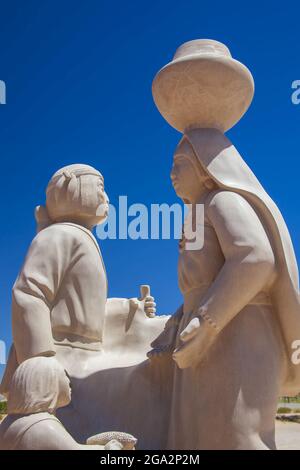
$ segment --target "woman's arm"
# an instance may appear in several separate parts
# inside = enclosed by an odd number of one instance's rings
[[[275,261],[273,251],[266,233],[257,215],[252,207],[243,197],[236,193],[227,191],[219,191],[211,196],[207,208],[207,214],[215,230],[225,258],[224,265],[203,298],[195,317],[181,334],[181,339],[185,344],[174,353],[174,358],[178,365],[183,368],[188,367],[200,359],[211,345],[219,332],[262,290],[269,284],[275,275]]]
[[[275,274],[275,258],[270,242],[261,222],[253,208],[243,197],[236,193],[227,191],[219,191],[213,195],[208,204],[207,214],[216,232],[225,260],[223,267],[205,295],[200,307],[211,317],[221,331],[233,317],[239,312],[269,283]]]

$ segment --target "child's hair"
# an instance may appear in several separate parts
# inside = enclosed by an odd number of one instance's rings
[[[27,360],[19,365],[14,374],[10,386],[7,407],[8,414],[30,414],[40,412],[45,412],[54,413],[58,407],[66,406],[70,400],[69,396],[63,396],[61,389],[61,384],[63,380],[67,380],[66,373],[62,365],[53,357],[35,357]]]
[[[76,211],[85,213],[89,205],[94,202],[94,196],[91,192],[91,177],[97,177],[103,179],[101,173],[89,165],[79,164],[73,164],[62,168],[53,175],[48,184],[46,192],[46,206],[39,206],[36,208],[35,217],[38,224],[38,231],[58,221],[63,220],[71,216],[74,212],[76,206]]]

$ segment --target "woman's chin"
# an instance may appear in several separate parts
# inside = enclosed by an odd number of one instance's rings
[[[185,202],[187,199],[186,197],[178,187],[176,190],[175,188],[175,192],[178,198],[182,199],[181,200]]]

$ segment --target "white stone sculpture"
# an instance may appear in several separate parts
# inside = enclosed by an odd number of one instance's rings
[[[13,376],[11,384],[8,402],[8,416],[0,423],[0,450],[120,450],[124,448],[122,444],[116,437],[122,438],[121,433],[110,433],[104,436],[101,441],[90,438],[90,442],[85,445],[78,444],[67,431],[55,415],[57,409],[68,405],[71,399],[71,393],[70,382],[61,364],[53,357],[36,357],[26,360],[18,367]],[[134,447],[136,440],[132,436],[127,436],[126,443],[129,448]]]
[[[297,264],[288,230],[278,209],[224,133],[240,119],[250,105],[254,90],[253,79],[247,68],[232,58],[225,45],[209,40],[197,40],[183,45],[178,50],[173,61],[159,72],[153,83],[153,95],[158,108],[167,121],[184,134],[175,152],[171,177],[177,195],[194,209],[198,203],[204,204],[204,244],[200,250],[188,250],[185,235],[180,244],[178,276],[184,302],[172,316],[155,316],[155,300],[147,294],[141,299],[108,299],[106,274],[100,251],[91,231],[93,226],[104,221],[108,208],[102,175],[87,165],[75,165],[63,168],[54,175],[47,188],[46,207],[36,210],[39,232],[33,241],[13,290],[13,345],[0,391],[10,398],[13,375],[19,364],[35,356],[55,356],[70,376],[73,399],[68,406],[58,409],[57,416],[74,439],[83,445],[90,436],[99,443],[105,431],[121,431],[137,437],[139,449],[275,449],[274,426],[278,395],[296,395],[300,390],[300,367],[291,360],[295,341],[300,341],[300,315]]]
[[[253,92],[253,81],[250,73],[243,65],[232,59],[227,47],[214,41],[198,40],[183,45],[178,50],[173,61],[159,72],[153,83],[154,99],[160,111],[169,123],[185,133],[175,152],[171,178],[177,195],[195,211],[196,204],[204,204],[204,244],[201,250],[187,250],[184,236],[180,246],[178,271],[179,283],[184,299],[183,309],[176,318],[169,321],[163,334],[154,342],[150,357],[164,350],[173,351],[173,358],[177,365],[174,369],[172,388],[172,398],[167,449],[260,449],[275,448],[275,416],[279,394],[294,395],[300,391],[300,367],[292,363],[293,343],[300,338],[300,314],[297,265],[291,240],[285,223],[278,209],[227,137],[222,133],[239,119],[250,104]]]

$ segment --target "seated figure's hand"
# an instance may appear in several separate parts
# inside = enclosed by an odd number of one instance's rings
[[[154,317],[156,313],[156,305],[154,297],[149,295],[150,296],[145,297],[145,299],[139,302],[143,302],[143,308],[145,312],[148,317]]]
[[[150,295],[150,286],[146,285],[141,285],[140,288],[141,294],[140,298],[134,298],[130,299],[131,307],[132,308],[140,309],[144,311],[149,318],[155,317],[156,311],[156,305],[154,297]]]
[[[141,296],[138,302],[142,302],[142,307],[149,318],[154,317],[156,313],[156,305],[154,297],[150,295],[150,286],[146,285],[141,285],[140,288]]]

